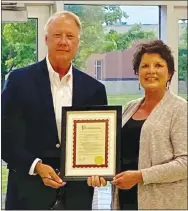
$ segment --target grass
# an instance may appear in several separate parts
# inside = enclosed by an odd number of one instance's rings
[[[7,189],[7,184],[8,170],[6,166],[4,165],[3,164],[1,169],[2,177],[2,181],[1,179],[2,187],[1,185],[2,189],[2,194],[5,194]]]
[[[132,100],[142,97],[144,95],[139,94],[141,95],[135,94],[127,94],[125,95],[114,95],[108,96],[108,104],[111,105],[122,105],[123,110],[124,109],[127,103]],[[180,96],[186,100],[188,99],[187,94],[179,94],[179,96]]]
[[[108,104],[111,105],[122,105],[123,110],[124,109],[127,103],[132,100],[142,97],[142,95],[130,94],[126,94],[128,95],[114,95],[108,96]],[[2,165],[2,194],[5,194],[6,193],[7,185],[7,181],[8,171],[6,167],[7,166]],[[181,94],[178,96],[180,96],[187,100],[187,95],[185,94]]]
[[[125,95],[114,95],[108,96],[108,104],[111,105],[122,105],[122,108],[125,108],[126,105],[129,101],[142,97],[142,95],[134,94],[127,94]]]

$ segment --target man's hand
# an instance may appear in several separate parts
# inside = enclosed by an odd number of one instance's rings
[[[142,175],[141,171],[125,171],[123,172],[118,174],[114,177],[112,182],[110,183],[114,185],[115,185],[120,189],[130,189],[135,185],[142,182],[143,181],[142,176]]]
[[[35,170],[35,172],[39,174],[42,179],[44,184],[47,186],[49,186],[53,188],[59,188],[65,185],[66,183],[62,181],[62,179],[57,175],[52,167],[48,165],[46,165],[40,162],[39,161],[36,165]]]
[[[108,185],[107,184],[106,180],[102,177],[96,176],[90,176],[92,177],[88,177],[87,182],[88,186],[97,187],[101,187],[101,185],[104,186]]]

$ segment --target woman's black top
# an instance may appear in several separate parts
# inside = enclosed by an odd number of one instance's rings
[[[122,130],[121,155],[121,172],[129,170],[138,170],[138,166],[139,146],[140,134],[142,126],[145,120],[135,120],[131,118],[127,121],[127,123],[123,126]],[[137,210],[138,208],[137,193],[137,185],[135,185],[135,186],[128,190],[123,190],[119,189],[119,195],[120,209],[127,210]]]

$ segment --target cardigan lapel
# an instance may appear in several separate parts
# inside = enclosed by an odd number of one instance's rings
[[[123,113],[122,118],[122,127],[124,126],[126,122],[130,119],[133,114],[134,114],[141,104],[143,102],[144,98],[140,98],[138,99],[133,103],[129,104],[131,105],[127,107]]]
[[[122,118],[122,126],[126,125],[125,124],[131,117],[136,111],[144,100],[144,96],[143,98],[140,98],[136,100],[132,103],[131,104],[131,105],[127,107],[123,113]],[[166,102],[167,100],[168,102],[169,97],[172,93],[168,90],[167,89],[162,99],[161,100],[152,111],[145,122],[147,122],[151,120],[149,119],[154,119],[154,117],[158,110],[158,108],[163,107]]]
[[[165,110],[166,103],[168,103],[170,99],[171,92],[168,90],[167,89],[163,97],[159,102],[154,108],[150,114],[149,115],[145,122],[147,125],[149,121],[150,122],[153,122],[157,120],[160,114],[161,115],[162,115],[164,108]]]

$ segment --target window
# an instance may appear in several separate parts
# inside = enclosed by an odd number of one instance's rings
[[[95,63],[95,78],[98,80],[102,80],[102,62],[104,61],[100,60],[96,60]]]
[[[126,102],[139,97],[143,95],[143,89],[139,89],[139,84],[137,76],[135,76],[132,66],[132,58],[135,48],[135,43],[143,39],[150,39],[158,38],[159,30],[159,6],[129,6],[109,5],[65,4],[65,9],[73,12],[79,16],[82,23],[82,33],[79,51],[74,61],[74,65],[79,69],[85,72],[91,76],[101,81],[105,85],[108,97],[108,101],[110,105],[118,105],[126,106]]]
[[[38,60],[37,49],[37,19],[28,19],[28,21],[23,23],[24,22],[6,23],[2,23],[2,52],[1,63],[1,83],[2,87],[9,72],[12,70],[23,67],[36,62]],[[2,209],[4,209],[5,203],[5,196],[7,188],[7,183],[8,171],[6,167],[6,163],[2,160]]]
[[[187,20],[179,20],[179,39],[178,56],[178,93],[179,95],[187,100],[187,92],[188,80],[187,69],[188,65],[188,61],[187,56],[188,58],[187,40],[187,29],[188,31],[187,24]]]
[[[132,64],[132,59],[135,48],[135,43],[143,39],[153,39],[158,38],[159,30],[159,6],[131,6],[107,5],[65,4],[65,9],[74,12],[79,16],[82,23],[82,33],[79,51],[74,61],[74,65],[81,70],[84,71],[91,76],[99,80],[105,85],[107,93],[109,105],[122,105],[124,109],[127,102],[128,102],[143,95],[143,89],[139,89],[139,84],[137,76],[134,75]],[[93,200],[93,209],[110,209],[111,197],[111,191],[107,191],[105,188],[96,188]],[[110,184],[108,183],[109,190],[110,190]]]
[[[4,23],[2,23],[2,61],[1,59],[2,67],[1,71],[2,77],[1,75],[2,86],[3,86],[6,75],[12,70],[23,67],[36,62],[38,60],[37,49],[37,19],[28,19],[28,21],[26,22]]]

